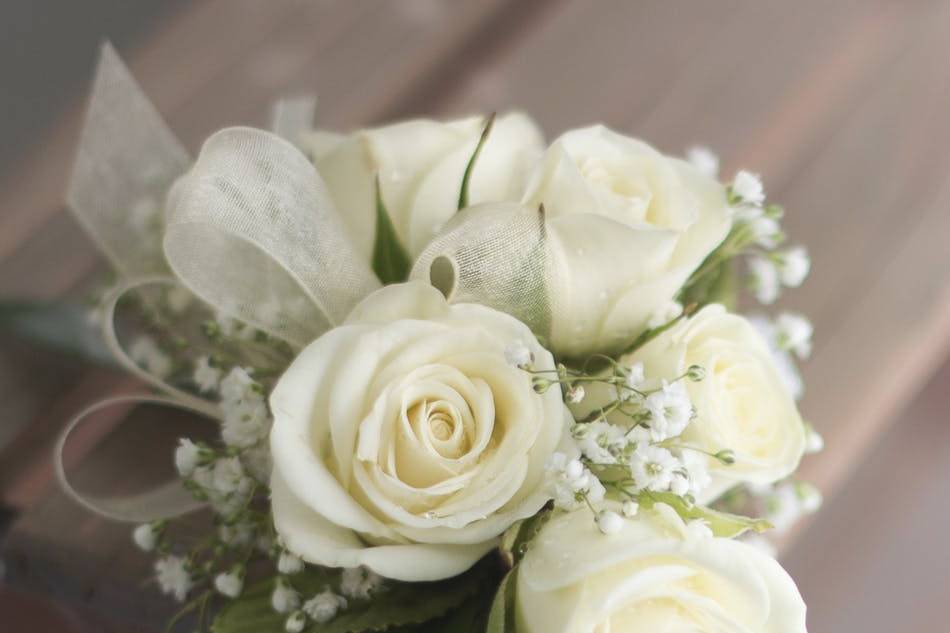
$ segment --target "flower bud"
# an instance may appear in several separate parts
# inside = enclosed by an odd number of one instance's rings
[[[586,393],[585,388],[581,385],[573,385],[566,391],[566,401],[572,404],[578,404],[584,400]]]
[[[630,518],[635,517],[639,510],[639,505],[636,501],[628,500],[623,503],[622,508],[622,513],[624,517]]]
[[[606,535],[614,534],[620,531],[623,525],[623,518],[615,512],[608,510],[604,510],[599,512],[596,518],[597,525],[601,532]]]
[[[285,631],[288,633],[301,633],[306,625],[306,616],[303,612],[298,610],[291,614],[287,619],[285,623]]]

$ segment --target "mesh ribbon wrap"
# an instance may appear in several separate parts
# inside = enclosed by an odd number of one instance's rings
[[[67,195],[67,201],[75,216],[94,242],[122,275],[130,278],[167,273],[159,232],[143,230],[135,225],[133,213],[141,210],[158,212],[170,186],[189,166],[191,158],[136,83],[112,47],[104,45]]]
[[[150,396],[123,396],[121,404],[150,403],[183,408],[215,419],[221,416],[216,405],[186,393],[137,367],[118,343],[111,314],[123,293],[157,283],[182,284],[220,313],[240,319],[299,348],[343,320],[355,303],[380,286],[368,263],[355,252],[319,175],[303,154],[288,141],[266,131],[243,128],[224,129],[208,139],[194,163],[137,84],[112,47],[106,44],[102,51],[67,199],[76,218],[124,279],[108,302],[105,336],[117,359],[136,375],[172,396],[161,400]],[[173,516],[198,507],[176,480],[140,495],[104,500],[79,493],[70,482],[63,458],[71,432],[112,401],[103,401],[82,412],[68,424],[56,446],[55,465],[64,491],[87,507],[114,519],[137,521]],[[297,136],[313,113],[313,101],[304,99],[279,105],[274,114],[275,130],[288,137]],[[145,499],[163,499],[151,512],[144,512]]]
[[[323,182],[305,156],[288,142],[268,132],[249,128],[228,128],[215,133],[206,141],[193,168],[174,187],[169,197],[164,244],[168,264],[184,285],[215,308],[301,347],[341,321],[358,301],[380,285],[366,261],[362,261],[348,239]]]
[[[475,205],[456,214],[420,254],[409,278],[432,282],[453,302],[475,302],[512,314],[543,338],[550,332],[552,308],[550,295],[547,291],[560,276],[550,252],[544,212],[512,203]]]

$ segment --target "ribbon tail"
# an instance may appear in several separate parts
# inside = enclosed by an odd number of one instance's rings
[[[200,509],[206,502],[195,499],[177,478],[140,493],[118,496],[100,496],[82,492],[74,486],[68,475],[64,457],[69,440],[75,431],[93,419],[92,415],[110,407],[120,407],[124,409],[140,405],[155,405],[202,414],[201,412],[170,398],[145,395],[128,395],[106,399],[93,404],[74,416],[60,433],[54,448],[53,462],[57,479],[63,491],[80,505],[101,516],[120,522],[143,523],[179,516]],[[121,424],[128,423],[130,418],[126,415]]]

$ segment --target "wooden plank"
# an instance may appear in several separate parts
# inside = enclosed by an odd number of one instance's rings
[[[882,435],[846,484],[847,493],[823,509],[785,557],[785,564],[798,583],[808,606],[809,631],[944,631],[947,593],[946,573],[950,566],[950,550],[946,546],[946,535],[950,530],[950,508],[945,501],[950,497],[950,429],[947,406],[950,389],[950,363],[944,366],[892,428]]]
[[[448,60],[469,59],[465,67],[417,60],[435,79],[401,78],[394,40],[385,39],[386,71],[372,71],[373,55],[352,44],[350,58],[333,58],[321,85],[338,89],[345,108],[324,111],[329,120],[348,125],[375,116],[361,110],[366,101],[342,65],[359,59],[396,115],[424,109],[442,113],[523,106],[552,131],[598,119],[643,136],[672,152],[697,139],[721,148],[728,169],[745,162],[763,171],[776,199],[788,203],[788,228],[813,247],[817,272],[807,288],[789,295],[790,305],[814,312],[818,328],[815,359],[805,368],[810,387],[804,410],[828,436],[828,453],[805,464],[826,490],[843,477],[879,428],[906,401],[944,348],[948,330],[947,272],[940,238],[949,234],[944,215],[948,194],[931,186],[947,168],[945,126],[934,125],[937,112],[946,111],[946,88],[927,79],[936,60],[946,59],[947,7],[936,3],[820,3],[815,0],[778,12],[778,3],[678,3],[576,2],[543,9],[534,20],[519,19],[527,28],[482,47],[475,28],[443,57]],[[198,97],[173,96],[189,134],[200,136],[213,119],[216,94],[228,103],[242,100],[225,116],[252,117],[265,100],[251,93],[259,86],[242,65],[257,55],[250,53],[221,74],[209,72]],[[307,46],[306,30],[293,24],[274,29],[296,43],[261,59],[263,77],[284,58],[297,74],[280,79],[290,86],[323,58],[297,50]],[[20,549],[48,543],[30,537],[56,518],[79,516],[80,511],[54,495],[42,502],[52,510],[29,514],[13,533]],[[111,583],[146,571],[124,541],[95,562],[89,573]],[[79,537],[56,551],[81,551],[85,543]],[[101,524],[102,539],[121,538]],[[411,94],[391,95],[403,83]],[[861,425],[872,430],[853,441]],[[900,184],[890,184],[891,174],[899,174]]]
[[[46,497],[18,521],[4,544],[7,579],[16,585],[70,604],[82,603],[81,617],[97,614],[114,626],[116,631],[155,631],[179,606],[160,594],[150,582],[152,558],[133,548],[130,525],[105,520],[80,508],[63,494],[54,494]],[[141,490],[166,480],[174,471],[172,456],[176,437],[193,435],[194,429],[187,415],[152,410],[152,419],[140,419],[134,424],[121,426],[93,449],[85,462],[74,470],[74,482],[83,489],[99,493],[126,494]],[[176,522],[176,529],[185,539],[211,528],[209,516],[200,513]]]
[[[813,252],[814,277],[799,291],[789,294],[787,305],[798,307],[814,317],[817,326],[814,358],[805,365],[807,390],[803,408],[827,437],[828,451],[806,461],[801,475],[814,479],[830,494],[858,463],[865,449],[907,403],[943,359],[950,343],[950,263],[946,256],[946,239],[950,232],[950,217],[946,213],[950,192],[943,178],[950,166],[950,128],[942,114],[950,107],[950,84],[931,81],[939,60],[950,54],[950,44],[943,35],[950,22],[950,7],[944,4],[920,16],[922,22],[913,46],[875,84],[876,88],[819,147],[782,195],[796,212],[788,215],[789,230],[802,236]]]

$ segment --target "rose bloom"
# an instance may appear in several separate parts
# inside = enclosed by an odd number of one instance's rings
[[[411,256],[415,257],[446,222],[456,213],[464,171],[472,156],[485,125],[485,117],[471,117],[454,121],[412,120],[343,135],[322,131],[311,132],[303,141],[303,150],[310,156],[327,187],[357,249],[369,259],[372,251],[376,229],[375,179],[378,173],[382,197],[398,237]],[[533,120],[520,112],[497,117],[472,173],[469,190],[469,204],[520,199],[531,171],[544,149],[543,136]]]
[[[729,488],[740,482],[767,484],[789,476],[797,467],[805,448],[805,428],[793,398],[782,379],[765,340],[745,318],[728,312],[719,304],[705,307],[690,318],[682,321],[619,361],[625,365],[642,362],[648,379],[673,379],[685,373],[692,364],[705,368],[705,378],[697,383],[684,379],[696,415],[681,437],[684,444],[696,446],[712,454],[727,448],[735,452],[736,462],[728,466],[710,458],[708,464],[713,483],[700,500],[707,503]]]
[[[549,240],[556,270],[549,293],[552,303],[550,347],[560,355],[577,357],[596,352],[617,352],[644,330],[652,315],[665,309],[691,274],[727,234],[732,223],[724,187],[686,161],[665,156],[647,144],[598,126],[566,132],[549,147],[531,182],[522,203],[534,209],[543,204],[546,214]]]
[[[541,531],[518,568],[515,593],[518,633],[649,633],[691,631],[762,633],[805,633],[806,607],[793,581],[775,560],[742,541],[714,537],[704,525],[685,525],[670,507],[659,503],[652,510],[641,510],[635,519],[623,520],[619,531],[608,536],[600,533],[586,508],[555,517]]]
[[[533,390],[530,374],[507,363],[504,352],[514,343],[526,346],[537,369],[553,369],[553,356],[540,346],[527,327],[511,316],[476,304],[448,304],[437,290],[420,282],[383,287],[355,308],[345,324],[330,331],[305,348],[281,378],[270,397],[274,420],[271,436],[274,469],[272,475],[272,509],[276,529],[288,549],[311,563],[336,567],[366,566],[384,577],[410,581],[436,580],[463,572],[498,543],[496,538],[515,521],[535,514],[549,498],[543,489],[544,463],[559,442],[569,417],[557,386],[540,395]]]

